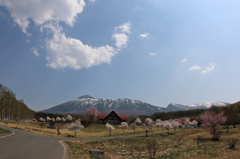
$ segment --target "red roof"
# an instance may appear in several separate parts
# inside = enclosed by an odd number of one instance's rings
[[[127,120],[128,119],[128,115],[117,115],[123,120]]]
[[[98,114],[98,119],[102,120],[106,118],[109,114]],[[116,114],[120,117],[121,120],[125,120],[126,121],[128,119],[128,115],[120,115]],[[114,113],[115,113],[115,112],[114,111]]]
[[[98,114],[98,119],[103,119],[107,117],[109,115],[107,114]]]

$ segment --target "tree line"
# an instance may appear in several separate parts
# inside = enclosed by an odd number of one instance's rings
[[[177,118],[188,117],[197,116],[201,114],[206,110],[204,109],[195,109],[191,110],[187,110],[179,111],[163,112],[157,112],[151,115],[141,115],[138,117],[143,118],[150,118],[154,120],[160,119],[163,120],[167,120]]]
[[[8,121],[12,120],[19,121],[23,119],[29,119],[34,117],[34,111],[28,108],[27,106],[21,98],[21,100],[17,100],[16,98],[16,94],[9,88],[5,86],[0,83],[0,120],[3,121]]]

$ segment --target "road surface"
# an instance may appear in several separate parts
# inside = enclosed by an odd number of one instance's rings
[[[92,140],[96,140],[117,139],[127,139],[135,137],[144,136],[146,135],[144,134],[135,135],[129,136],[112,137],[96,138],[76,138],[78,139],[73,138],[69,139],[70,138],[59,138],[43,136],[18,130],[12,128],[1,126],[0,127],[13,131],[12,132],[12,133],[8,135],[0,137],[0,159],[67,159],[68,157],[67,146],[61,141],[71,141]],[[167,133],[167,131],[163,132],[157,133],[149,133],[149,135]]]

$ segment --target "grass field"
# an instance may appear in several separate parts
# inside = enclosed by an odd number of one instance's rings
[[[234,138],[236,139],[240,139],[240,126],[234,129],[232,127],[227,135],[225,129],[222,130],[223,134],[219,141],[211,141],[211,135],[202,128],[198,128],[182,130],[175,133],[171,133],[159,135],[155,135],[151,136],[147,139],[144,137],[140,137],[131,139],[121,140],[107,140],[85,141],[72,141],[66,142],[70,148],[69,151],[71,159],[80,158],[94,158],[87,152],[90,150],[100,150],[104,151],[105,155],[104,159],[111,158],[117,159],[138,158],[150,158],[148,147],[152,153],[156,152],[155,158],[160,158],[173,159],[178,158],[182,159],[191,158],[197,159],[204,158],[218,158],[235,159],[239,158],[240,154],[240,143],[237,143],[235,149],[230,149],[229,146],[230,140]],[[198,145],[197,143],[197,137],[199,140],[199,135],[201,139]]]
[[[8,122],[7,126],[12,128],[19,129],[25,131],[41,135],[53,137],[57,137],[57,133],[57,129],[50,129],[46,127],[49,126],[49,123],[43,122],[41,122],[21,123],[21,129],[20,128],[19,123],[13,122]],[[77,133],[76,137],[79,138],[86,138],[105,137],[109,137],[109,132],[106,130],[105,125],[99,124],[93,124],[88,127],[83,129],[81,133]],[[127,136],[137,134],[145,134],[145,130],[144,130],[140,127],[134,131],[130,129],[126,129],[124,134],[123,135],[123,130],[118,127],[118,125],[114,125],[114,126],[116,130],[111,132],[111,137],[118,136]],[[74,132],[68,131],[67,127],[68,123],[63,124],[59,123],[56,123],[55,126],[60,128],[60,134],[58,137],[63,138],[67,138],[69,134],[70,135],[74,135]],[[156,132],[167,131],[161,128],[160,127],[157,131],[157,128],[152,128],[154,129],[148,133],[155,132]],[[6,124],[0,122],[0,125],[6,126]],[[37,129],[42,131],[36,131],[32,129]],[[29,129],[26,128],[31,128]]]
[[[10,133],[10,131],[2,128],[0,128],[0,136],[6,135]]]

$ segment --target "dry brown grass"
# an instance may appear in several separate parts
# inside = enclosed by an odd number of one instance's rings
[[[46,127],[49,126],[49,123],[43,122],[32,122],[30,123],[21,123],[21,130],[33,133],[40,135],[48,136],[53,137],[57,137],[57,133],[57,129],[50,129]],[[88,127],[82,130],[81,133],[77,133],[76,137],[79,138],[86,138],[105,137],[109,137],[109,132],[105,129],[105,125],[97,124],[93,124]],[[118,125],[114,125],[114,126],[116,130],[114,131],[112,131],[112,133],[111,137],[118,136],[126,136],[138,134],[145,134],[145,130],[141,129],[143,128],[136,129],[136,130],[135,134],[134,131],[130,129],[126,129],[124,135],[122,129],[118,128]],[[55,126],[60,128],[60,134],[58,137],[63,138],[67,138],[69,134],[70,135],[74,135],[74,132],[68,131],[67,127],[68,125],[68,123],[63,124],[61,123],[56,123]],[[7,126],[13,128],[20,129],[19,123],[13,122],[8,122],[8,124]],[[156,128],[152,130],[154,131],[150,131],[150,133],[153,132],[159,132],[164,131],[166,130],[160,129],[157,130]],[[0,125],[6,126],[7,125],[5,124],[0,122]],[[40,131],[35,131],[31,129],[37,129],[42,130]],[[26,128],[30,128],[30,129],[26,129]]]
[[[229,139],[234,138],[240,139],[240,128],[230,129],[230,133],[223,135],[220,139],[220,141],[211,141],[212,136],[207,132],[200,128],[193,129],[183,130],[176,133],[172,133],[159,135],[155,135],[150,137],[152,139],[156,139],[158,147],[157,150],[156,158],[180,158],[178,159],[194,158],[198,159],[203,158],[216,158],[226,159],[230,158],[232,159],[239,158],[240,154],[240,144],[236,143],[236,149],[229,149]],[[82,158],[82,153],[85,158],[92,158],[87,151],[95,149],[105,151],[105,158],[123,159],[132,158],[149,158],[149,151],[147,147],[147,143],[148,143],[144,137],[140,137],[138,138],[122,140],[111,140],[89,141],[81,141],[67,142],[70,148],[70,154],[71,158]],[[196,140],[198,136],[201,136],[199,144],[198,145]]]

